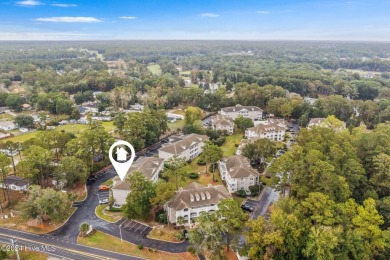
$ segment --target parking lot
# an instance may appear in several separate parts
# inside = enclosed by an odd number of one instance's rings
[[[98,197],[99,202],[106,199],[108,200],[109,198],[109,191],[98,191],[97,197]]]
[[[145,224],[132,220],[126,220],[119,224],[123,231],[124,230],[137,234],[146,236],[152,229],[153,228]]]

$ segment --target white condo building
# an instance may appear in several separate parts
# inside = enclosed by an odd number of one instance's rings
[[[179,189],[174,196],[163,206],[167,213],[169,223],[177,223],[179,217],[183,217],[185,224],[188,225],[195,222],[202,212],[215,212],[218,208],[218,204],[223,200],[232,197],[223,185],[212,186],[210,183],[207,187],[198,183],[193,182],[187,186]]]
[[[219,163],[219,168],[221,176],[221,179],[225,181],[227,189],[231,194],[240,190],[249,191],[249,187],[255,185],[259,183],[259,174],[256,170],[252,168],[249,161],[246,157],[239,155],[236,155],[222,159]]]
[[[263,111],[261,108],[254,106],[242,106],[238,104],[234,107],[228,107],[222,108],[219,112],[220,115],[226,116],[232,118],[234,121],[237,117],[241,116],[252,119],[252,121],[254,121],[261,120],[263,116]]]

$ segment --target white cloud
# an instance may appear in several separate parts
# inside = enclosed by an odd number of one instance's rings
[[[24,1],[20,1],[16,2],[17,5],[25,7],[32,7],[36,6],[43,5],[43,3],[39,1],[33,0],[26,0]]]
[[[269,14],[272,12],[268,11],[262,10],[260,11],[255,12],[258,14]]]
[[[103,21],[93,17],[45,17],[41,18],[38,18],[34,20],[37,21],[46,22],[63,23],[94,23],[101,22]]]
[[[219,17],[219,14],[211,13],[203,13],[201,14],[200,15],[200,16],[205,17],[211,17],[209,18]]]
[[[74,32],[4,32],[0,31],[0,39],[8,41],[11,40],[23,41],[38,40],[83,40],[94,39],[99,38],[99,35],[86,34],[82,33]]]
[[[133,16],[122,16],[118,18],[123,19],[127,19],[128,20],[137,19],[137,17]]]
[[[58,3],[54,3],[49,5],[52,5],[50,6],[62,7],[66,8],[67,7],[75,7],[79,5],[75,4],[66,4]]]

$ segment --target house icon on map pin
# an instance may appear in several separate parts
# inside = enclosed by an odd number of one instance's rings
[[[127,156],[128,152],[122,147],[119,148],[118,147],[116,153],[117,157],[117,161],[127,161]]]

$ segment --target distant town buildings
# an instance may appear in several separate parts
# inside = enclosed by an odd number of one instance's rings
[[[0,130],[8,131],[16,129],[17,127],[14,122],[10,121],[2,121],[4,122],[0,122]]]
[[[4,178],[4,182],[0,182],[0,187],[4,189],[8,189],[16,191],[27,191],[30,183],[26,180],[16,176],[8,176]]]

